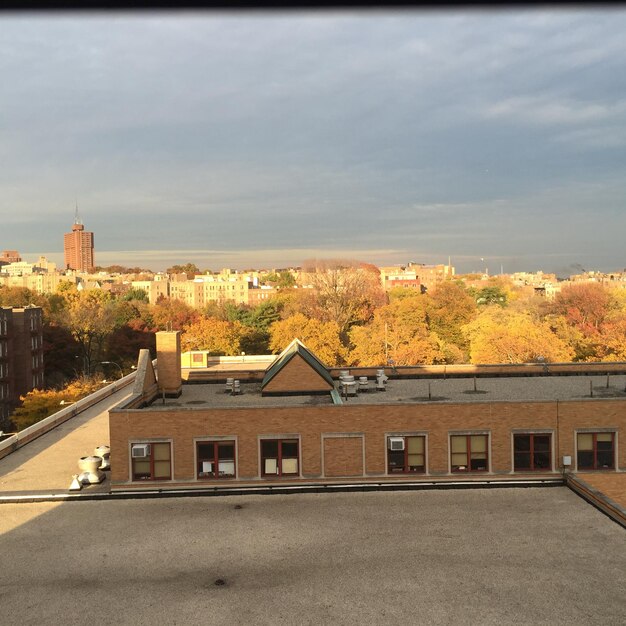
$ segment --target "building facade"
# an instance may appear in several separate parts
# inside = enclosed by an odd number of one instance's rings
[[[44,384],[43,337],[42,309],[40,307],[29,306],[22,308],[14,308],[0,307],[0,429],[7,427],[10,414],[17,405],[20,397],[35,388],[41,388]]]
[[[110,411],[112,488],[146,487],[161,480],[173,486],[198,487],[273,481],[324,481],[340,479],[431,480],[467,478],[558,477],[569,471],[617,472],[626,470],[626,445],[619,445],[626,431],[626,395],[622,379],[614,380],[614,390],[586,398],[582,391],[591,383],[603,388],[597,377],[569,376],[486,379],[472,389],[471,379],[443,379],[435,381],[394,378],[380,392],[373,380],[357,381],[362,391],[343,394],[341,385],[308,349],[293,344],[266,369],[262,383],[241,382],[227,377],[243,376],[245,372],[224,372],[226,383],[182,385],[175,358],[165,358],[164,350],[176,351],[175,340],[157,335],[157,361],[166,363],[157,380],[147,354],[143,357],[132,399]]]
[[[86,272],[91,271],[95,264],[94,259],[94,232],[84,231],[84,226],[80,220],[76,218],[71,232],[64,235],[64,250],[65,268],[75,270]]]

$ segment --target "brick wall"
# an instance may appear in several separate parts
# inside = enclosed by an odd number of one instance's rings
[[[328,436],[323,438],[324,460],[324,474],[328,477],[339,477],[362,476],[364,472],[363,463],[363,436]]]
[[[263,389],[264,392],[291,392],[296,391],[303,392],[330,391],[333,387],[316,372],[299,354],[295,354],[291,359],[272,379]]]
[[[429,475],[449,475],[448,445],[450,432],[487,432],[490,436],[490,470],[496,474],[509,474],[512,470],[512,433],[516,430],[547,430],[553,433],[553,460],[558,471],[562,455],[575,456],[575,428],[616,428],[618,444],[618,466],[626,471],[626,443],[619,445],[626,438],[626,400],[590,400],[574,402],[491,403],[379,405],[273,407],[269,408],[241,408],[160,410],[156,404],[153,409],[112,411],[110,415],[112,483],[126,483],[129,479],[129,443],[133,441],[169,440],[173,442],[173,478],[179,481],[194,481],[194,439],[225,435],[238,440],[238,478],[245,480],[258,478],[258,436],[263,435],[299,435],[301,439],[301,470],[303,478],[318,478],[322,476],[322,435],[333,433],[363,433],[365,445],[365,474],[369,476],[386,475],[386,435],[390,433],[426,432],[428,438],[427,461]],[[357,446],[355,442],[345,442],[345,452],[354,452]],[[330,444],[330,451],[339,454],[338,444]],[[348,472],[355,468],[344,461]]]

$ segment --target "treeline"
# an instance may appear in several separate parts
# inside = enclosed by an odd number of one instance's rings
[[[375,366],[388,364],[501,363],[616,360],[626,360],[626,292],[592,282],[564,287],[552,302],[494,277],[482,289],[467,288],[461,280],[447,280],[425,293],[400,288],[385,294],[382,289],[376,268],[363,264],[320,266],[312,275],[312,288],[283,287],[279,294],[255,307],[215,302],[198,311],[179,301],[163,299],[151,306],[143,290],[132,289],[119,299],[102,290],[79,291],[69,283],[62,284],[55,295],[39,296],[23,288],[0,288],[0,306],[40,305],[44,311],[44,354],[47,384],[53,387],[82,375],[100,371],[112,377],[116,370],[102,361],[117,362],[126,373],[135,362],[140,348],[148,348],[154,353],[154,332],[169,329],[181,330],[183,350],[206,350],[215,355],[278,353],[295,337],[300,338],[329,365]]]

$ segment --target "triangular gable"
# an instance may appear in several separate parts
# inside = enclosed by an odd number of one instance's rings
[[[267,369],[262,385],[262,393],[278,393],[301,394],[327,392],[334,389],[334,382],[325,365],[298,339],[294,339]]]

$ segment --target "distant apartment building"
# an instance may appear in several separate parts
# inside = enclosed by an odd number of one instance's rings
[[[18,403],[20,397],[35,388],[43,388],[44,380],[42,317],[41,307],[30,306],[21,308],[0,307],[0,428],[6,427],[10,414]]]
[[[435,286],[437,283],[452,277],[455,273],[454,267],[442,264],[436,265],[432,265],[409,263],[405,266],[389,266],[380,268],[382,286],[385,291],[400,287],[418,290],[429,289]]]
[[[279,291],[274,287],[266,285],[248,288],[248,305],[254,307],[274,297]]]
[[[19,262],[22,260],[20,255],[18,251],[12,250],[5,250],[0,253],[0,264],[4,264],[15,263]]]
[[[249,276],[235,275],[225,280],[221,276],[203,275],[197,276],[192,280],[171,282],[169,286],[171,299],[177,299],[195,308],[200,308],[212,302],[220,303],[229,301],[238,304],[248,304]]]
[[[85,231],[84,226],[77,216],[72,227],[72,232],[64,234],[64,250],[65,268],[75,270],[86,272],[90,271],[94,266],[94,236],[93,232]]]
[[[555,274],[551,273],[546,274],[541,271],[534,272],[536,273],[518,272],[510,275],[510,280],[515,286],[519,287],[532,289],[535,295],[543,296],[550,300],[554,298],[561,289],[561,287]]]
[[[135,289],[141,289],[146,293],[150,304],[155,304],[160,298],[169,298],[169,281],[165,280],[153,280],[131,281],[131,287]]]

